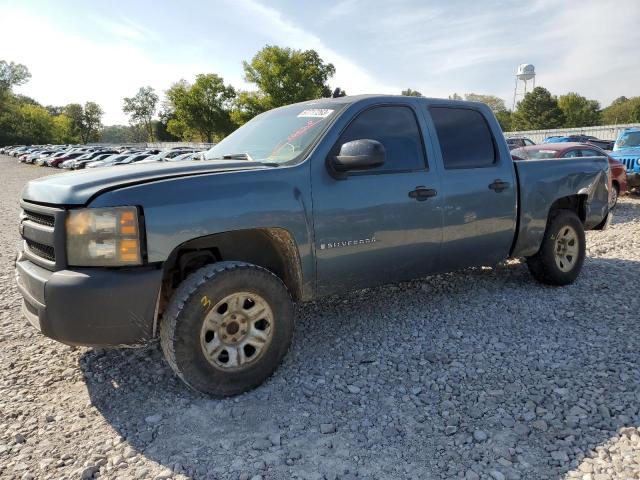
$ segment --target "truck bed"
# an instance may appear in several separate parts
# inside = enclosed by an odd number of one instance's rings
[[[537,252],[541,243],[546,226],[549,212],[553,204],[559,201],[575,201],[561,199],[572,198],[580,202],[583,207],[583,221],[586,229],[592,229],[599,225],[608,213],[609,183],[609,165],[606,157],[584,157],[580,158],[527,160],[514,161],[519,188],[518,194],[519,204],[517,233],[511,257],[531,256]]]

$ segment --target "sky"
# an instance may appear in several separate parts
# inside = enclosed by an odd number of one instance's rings
[[[349,94],[372,93],[398,94],[408,86],[430,97],[446,97],[455,92],[499,95],[511,108],[517,66],[523,62],[536,65],[536,85],[544,86],[557,96],[573,90],[606,106],[616,97],[640,95],[640,0],[541,0],[519,1],[497,0],[352,0],[305,2],[291,0],[227,0],[136,1],[110,0],[106,2],[66,1],[0,0],[0,59],[26,64],[32,75],[31,80],[14,91],[30,96],[46,106],[95,101],[104,109],[103,124],[127,124],[127,117],[122,111],[123,98],[148,85],[161,94],[180,78],[192,81],[198,73],[216,73],[238,89],[253,89],[243,78],[242,60],[248,60],[266,44],[317,50],[324,61],[333,63],[337,73],[328,81],[332,88],[339,86]]]

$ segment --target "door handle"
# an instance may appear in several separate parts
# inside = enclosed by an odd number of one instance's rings
[[[422,187],[416,187],[415,190],[409,192],[409,197],[417,200],[418,201],[424,201],[432,197],[437,196],[437,190],[433,189],[429,189]]]
[[[494,182],[489,185],[488,188],[493,190],[497,193],[499,193],[509,188],[510,186],[509,182],[505,182],[499,179],[495,179]]]

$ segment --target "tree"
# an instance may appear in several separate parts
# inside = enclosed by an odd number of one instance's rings
[[[558,98],[558,105],[564,116],[564,127],[581,127],[598,125],[600,120],[600,106],[598,102],[594,100],[590,100],[574,92],[569,93]]]
[[[336,87],[333,91],[332,95],[330,96],[333,98],[338,98],[347,96],[347,94],[344,90],[339,87]]]
[[[71,134],[85,144],[91,140],[97,141],[100,136],[100,131],[102,127],[101,119],[104,112],[99,105],[94,102],[86,102],[84,106],[76,103],[70,104],[64,107],[63,113],[71,120]]]
[[[297,50],[275,46],[267,45],[254,56],[250,62],[243,61],[246,82],[255,84],[258,88],[258,92],[243,92],[238,96],[236,107],[240,112],[233,116],[243,123],[254,114],[263,112],[270,109],[298,102],[331,96],[332,92],[326,81],[335,74],[335,68],[333,64],[324,62],[315,50]]]
[[[9,92],[10,92],[13,87],[21,85],[27,82],[32,76],[25,65],[12,62],[9,63],[4,60],[0,60],[0,97]]]
[[[131,141],[131,127],[124,125],[113,125],[109,126],[106,126],[102,129],[101,134],[100,141],[105,143],[118,144],[123,144],[127,143]]]
[[[52,143],[57,144],[77,143],[77,138],[72,135],[72,120],[67,116],[63,114],[52,116],[53,125],[52,132]],[[47,109],[49,111],[48,106]]]
[[[183,80],[173,85],[166,93],[169,106],[163,115],[173,117],[167,121],[168,132],[186,139],[190,139],[195,136],[210,143],[225,136],[235,128],[230,112],[236,95],[235,89],[229,85],[225,85],[223,78],[215,74],[199,74],[193,85]]]
[[[624,97],[620,97],[613,101],[611,105],[601,111],[602,122],[605,124],[620,124],[640,122],[640,97],[634,97],[630,98]]]
[[[22,104],[14,113],[15,129],[14,127],[17,143],[43,144],[51,142],[53,135],[54,126],[52,117],[44,107],[28,104]]]
[[[84,108],[83,125],[82,123],[81,139],[84,144],[91,140],[93,141],[97,141],[100,135],[100,131],[102,127],[101,119],[104,113],[100,106],[93,102],[86,102]]]
[[[412,88],[408,88],[404,90],[402,90],[401,95],[406,96],[423,97],[423,96],[419,91],[411,89]]]
[[[558,102],[556,97],[552,96],[548,90],[542,87],[536,87],[532,91],[527,93],[523,99],[518,104],[516,110],[512,115],[512,129],[518,130],[552,129],[561,127],[564,120],[562,112],[558,106]]]
[[[467,93],[464,97],[466,101],[471,101],[484,103],[489,106],[495,115],[503,131],[509,131],[511,127],[511,112],[506,107],[505,102],[503,99],[493,95],[483,94]]]
[[[154,134],[152,121],[156,111],[156,108],[159,98],[152,87],[141,87],[133,97],[125,97],[124,100],[123,112],[130,115],[130,124],[136,128],[140,128],[145,131],[149,141],[153,141]]]
[[[451,100],[463,100],[463,98],[459,95],[456,93],[451,94],[453,95],[449,95],[448,99]]]

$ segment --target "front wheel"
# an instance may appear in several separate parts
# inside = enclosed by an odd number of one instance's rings
[[[177,375],[193,389],[217,397],[223,397],[242,393],[259,385],[271,375],[281,362],[291,343],[294,325],[294,312],[293,303],[286,287],[278,277],[266,269],[243,262],[220,262],[203,267],[188,277],[175,292],[160,325],[161,344],[166,360]]]
[[[613,183],[612,188],[610,193],[609,206],[609,210],[611,210],[616,206],[619,196],[619,186]]]
[[[581,220],[574,212],[567,210],[561,210],[554,213],[547,226],[540,249],[534,256],[527,258],[527,265],[534,278],[542,283],[552,285],[567,285],[573,283],[579,275],[584,261],[586,250],[586,243],[584,230]]]

